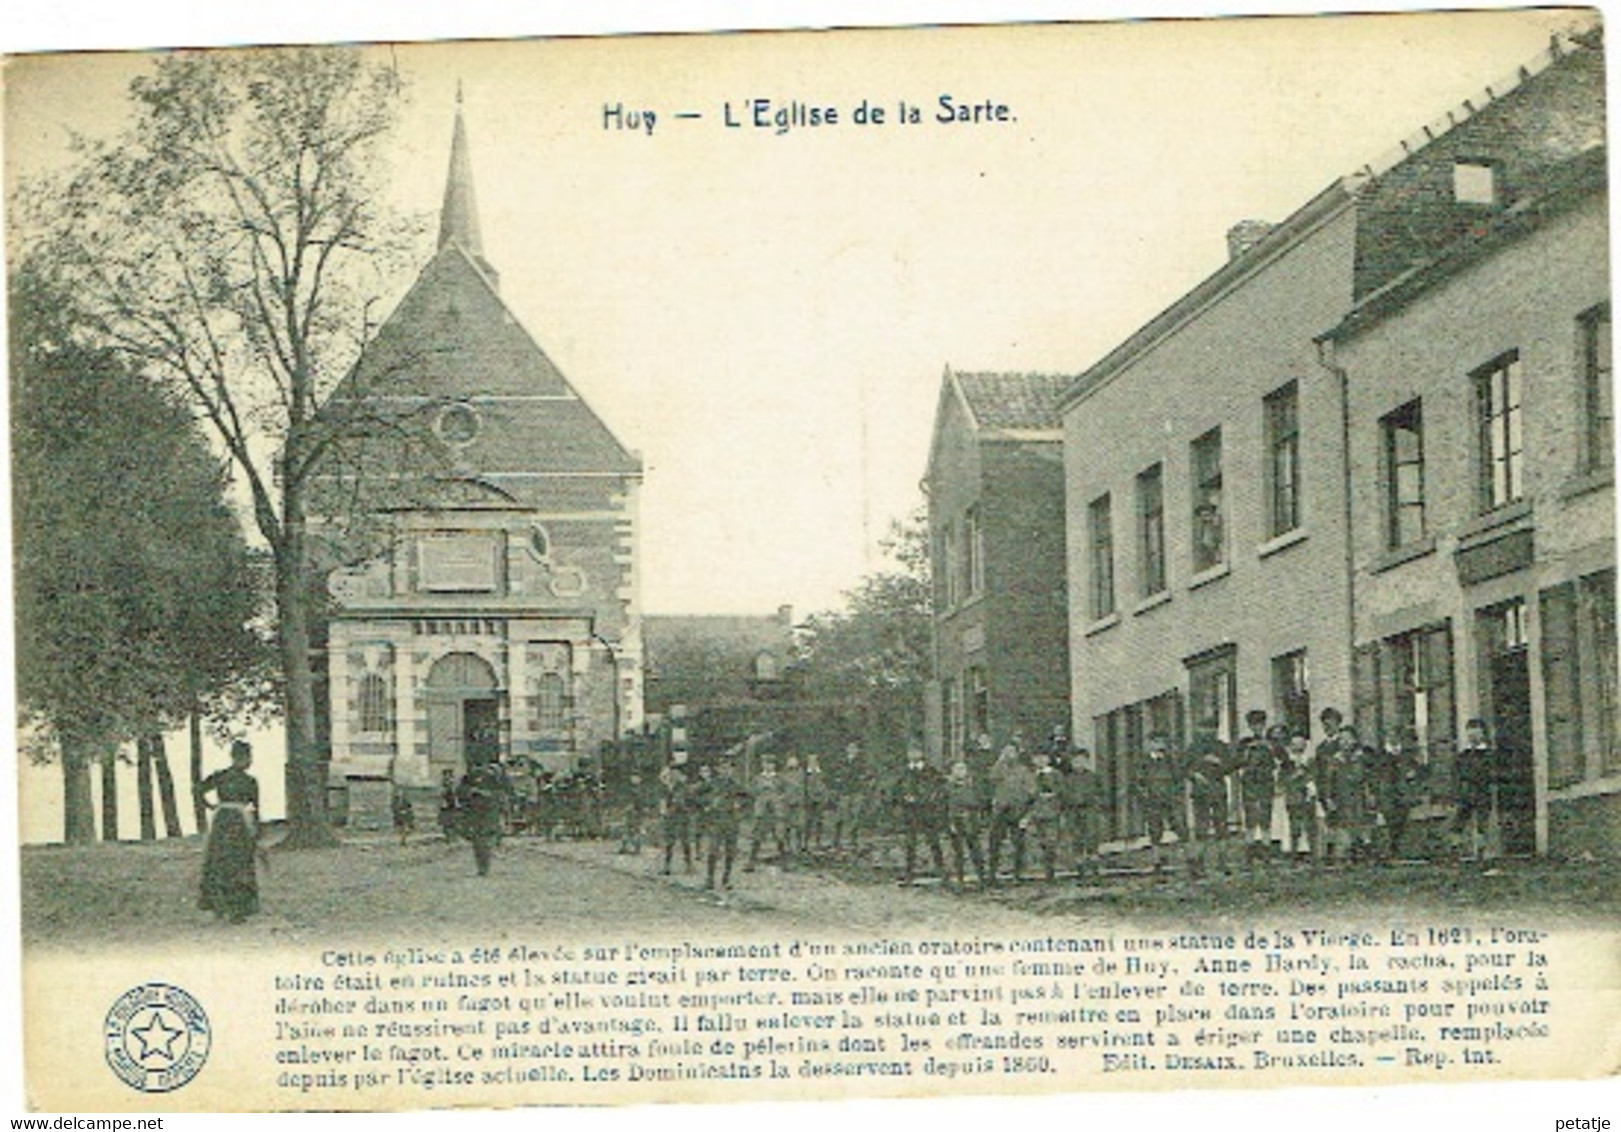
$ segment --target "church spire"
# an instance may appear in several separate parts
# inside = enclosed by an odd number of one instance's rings
[[[461,87],[458,81],[456,111],[448,173],[442,208],[438,245],[440,251],[454,242],[494,279],[495,274],[484,258],[474,192],[467,134],[463,116]]]

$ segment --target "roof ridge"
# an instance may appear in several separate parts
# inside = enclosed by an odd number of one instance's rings
[[[1594,29],[1552,33],[1547,47],[1511,72],[1477,90],[1473,95],[1453,104],[1451,109],[1427,122],[1345,177],[1349,187],[1355,188],[1388,172],[1427,146],[1439,140],[1517,90],[1533,78],[1546,72],[1560,60],[1593,50],[1580,38]]]

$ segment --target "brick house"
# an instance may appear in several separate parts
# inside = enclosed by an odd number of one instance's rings
[[[1131,801],[1133,771],[1150,734],[1162,730],[1183,743],[1195,727],[1209,727],[1225,740],[1238,735],[1243,714],[1254,707],[1303,728],[1323,706],[1348,704],[1350,688],[1349,588],[1345,560],[1341,417],[1339,387],[1318,363],[1313,336],[1339,318],[1351,301],[1356,221],[1352,185],[1338,180],[1278,225],[1242,224],[1230,233],[1228,263],[1082,374],[1063,397],[1071,621],[1071,676],[1076,734],[1090,737],[1110,801],[1111,833],[1124,839],[1140,832]]]
[[[1347,388],[1353,542],[1356,717],[1363,728],[1414,727],[1428,755],[1428,788],[1439,816],[1451,795],[1450,754],[1464,719],[1478,716],[1491,722],[1505,767],[1500,797],[1503,848],[1511,852],[1616,852],[1621,845],[1621,752],[1616,736],[1615,503],[1602,51],[1595,41],[1558,45],[1446,130],[1437,129],[1369,188],[1358,251],[1356,305],[1324,339],[1324,351]]]
[[[679,707],[685,715],[692,754],[709,757],[755,735],[783,730],[796,718],[801,705],[793,607],[784,605],[767,615],[646,615],[643,620],[645,706],[649,723],[669,719],[671,710]]]
[[[330,553],[339,563],[328,576],[327,674],[330,781],[354,826],[386,822],[389,795],[395,785],[426,793],[475,758],[527,756],[555,768],[597,754],[602,744],[640,726],[642,709],[636,503],[642,469],[504,304],[481,242],[465,126],[458,106],[437,250],[328,404],[332,412],[366,411],[387,423],[361,444],[328,454],[320,482]]]
[[[1341,708],[1373,736],[1385,725],[1417,723],[1444,796],[1447,755],[1464,718],[1476,714],[1508,718],[1509,741],[1552,726],[1568,753],[1510,838],[1518,848],[1546,847],[1548,823],[1592,826],[1615,819],[1589,798],[1608,795],[1616,764],[1597,746],[1614,728],[1613,565],[1613,495],[1576,408],[1578,392],[1608,413],[1608,335],[1602,164],[1601,50],[1561,40],[1539,59],[1406,142],[1387,159],[1334,182],[1275,227],[1247,222],[1229,232],[1230,260],[1080,376],[1063,396],[1074,727],[1093,739],[1112,802],[1112,833],[1126,839],[1141,832],[1130,802],[1131,775],[1148,733],[1163,729],[1182,741],[1198,725],[1231,739],[1249,708],[1306,729],[1324,706]],[[1535,660],[1538,601],[1561,628],[1553,659]],[[1562,449],[1567,457],[1534,483],[1525,454]],[[1416,468],[1426,489],[1396,516],[1387,501],[1398,478],[1409,496]],[[1533,445],[1529,366],[1536,365],[1541,433]],[[1500,689],[1517,680],[1513,705],[1478,676],[1498,664]],[[1545,708],[1543,683],[1556,690],[1557,710]],[[1520,756],[1526,771],[1549,760]]]
[[[1029,743],[1040,742],[1068,720],[1067,619],[1064,574],[1064,484],[1058,399],[1069,378],[1043,374],[954,372],[948,369],[942,381],[925,484],[932,551],[934,653],[926,742],[930,752],[947,757],[961,753],[986,734],[999,744],[1019,728]]]

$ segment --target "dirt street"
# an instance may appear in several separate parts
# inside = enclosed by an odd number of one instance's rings
[[[706,894],[701,870],[662,877],[654,847],[637,856],[618,855],[610,842],[510,838],[498,849],[492,876],[478,878],[468,846],[425,837],[403,847],[387,837],[352,841],[328,851],[269,852],[260,873],[263,912],[242,926],[221,925],[195,907],[202,846],[197,840],[77,848],[32,846],[22,853],[22,920],[25,945],[90,950],[127,943],[158,946],[219,940],[234,948],[306,946],[314,943],[459,939],[483,930],[506,939],[560,931],[577,939],[610,938],[632,930],[646,936],[777,937],[847,931],[863,934],[1051,930],[1054,926],[1163,929],[1197,923],[1253,924],[1283,916],[1368,924],[1403,916],[1511,916],[1550,927],[1589,923],[1613,924],[1621,913],[1621,883],[1603,863],[1518,861],[1488,867],[1422,863],[1321,873],[1283,866],[1194,881],[1181,874],[1157,878],[1128,857],[1112,861],[1102,875],[955,894],[936,882],[897,887],[898,855],[894,848],[856,860],[824,859],[816,868],[739,871],[731,894]]]

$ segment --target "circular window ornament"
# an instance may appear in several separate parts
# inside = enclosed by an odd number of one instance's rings
[[[441,408],[434,421],[434,432],[443,443],[456,448],[466,447],[476,439],[480,428],[480,420],[476,411],[467,403],[454,403]]]

